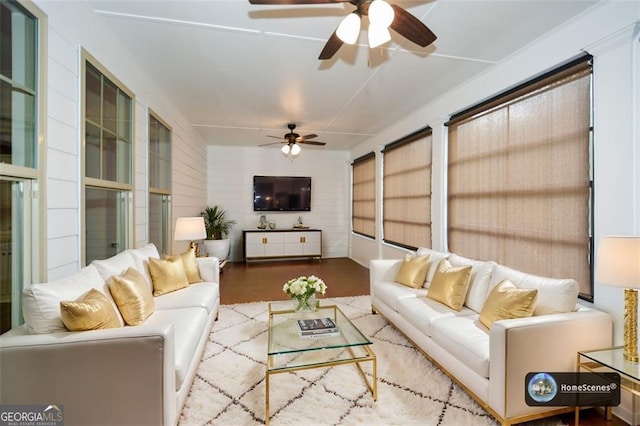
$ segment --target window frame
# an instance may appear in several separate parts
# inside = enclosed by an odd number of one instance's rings
[[[432,248],[432,225],[431,204],[433,196],[433,141],[432,128],[427,126],[395,141],[386,145],[382,151],[382,205],[382,224],[383,242],[390,245],[411,250],[417,250],[419,247]],[[423,209],[406,208],[402,209],[404,212],[421,211],[426,212],[427,216],[426,221],[409,221],[405,219],[399,223],[410,226],[426,226],[428,229],[428,234],[425,239],[418,241],[418,244],[411,244],[406,241],[396,241],[388,237],[388,227],[387,222],[392,222],[385,213],[390,210],[387,206],[387,201],[391,198],[388,194],[390,185],[387,184],[388,176],[387,156],[390,152],[405,148],[411,144],[423,141],[429,144],[428,149],[428,156],[426,166],[429,176],[428,194],[422,197],[407,195],[400,198],[406,202],[411,199],[426,198],[428,205]],[[405,174],[411,171],[403,170],[401,174]],[[406,229],[403,229],[403,233],[406,234]],[[403,187],[410,187],[410,184]]]
[[[376,221],[377,217],[376,212],[376,179],[377,175],[376,164],[376,157],[375,152],[370,152],[353,160],[351,164],[352,192],[351,227],[352,233],[359,236],[376,240],[376,231],[377,225]],[[373,167],[372,179],[358,180],[357,175],[359,174],[358,167]],[[356,212],[360,210],[356,206],[357,203],[367,203],[372,202],[371,211],[367,210],[360,217],[356,217]],[[364,222],[369,221],[373,222],[373,234],[368,234],[358,223],[360,220]],[[370,191],[358,191],[357,188],[367,184],[371,185]]]
[[[87,254],[86,193],[87,189],[92,189],[117,191],[123,199],[123,222],[124,247],[119,248],[118,253],[134,245],[134,201],[135,193],[134,189],[135,169],[135,107],[136,103],[134,93],[85,49],[81,48],[81,97],[80,101],[81,107],[81,161],[81,264],[86,265]],[[130,99],[130,132],[129,173],[129,183],[114,181],[86,176],[86,126],[87,120],[86,113],[87,81],[86,77],[87,69],[88,63],[112,83]]]
[[[157,114],[153,110],[149,108],[148,113],[148,148],[147,152],[148,158],[148,195],[147,200],[148,212],[147,216],[148,222],[147,231],[151,241],[151,195],[160,195],[162,202],[162,223],[161,227],[162,235],[162,243],[163,247],[157,247],[161,255],[164,251],[168,254],[172,246],[171,230],[172,216],[172,164],[173,142],[173,128]],[[151,185],[152,181],[151,176],[154,171],[152,167],[151,140],[151,127],[153,119],[168,131],[169,138],[168,143],[168,162],[169,188],[164,188],[156,187]]]

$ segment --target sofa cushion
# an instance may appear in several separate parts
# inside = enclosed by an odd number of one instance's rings
[[[533,315],[540,315],[571,312],[575,310],[578,294],[578,283],[572,279],[559,279],[536,276],[515,270],[502,265],[496,265],[492,277],[490,288],[491,289],[504,280],[508,280],[515,284],[518,288],[538,289],[537,302]]]
[[[435,274],[437,267],[441,260],[449,258],[449,253],[437,251],[429,248],[419,247],[416,252],[416,256],[420,256],[429,255],[429,265],[424,286],[426,288],[428,288]]]
[[[403,260],[399,270],[395,278],[395,281],[413,288],[419,288],[423,287],[429,265],[429,255],[419,256],[415,256],[408,253]]]
[[[161,325],[172,324],[174,329],[175,349],[175,358],[176,390],[180,389],[187,375],[191,362],[199,362],[199,359],[195,360],[194,357],[198,344],[203,336],[207,322],[207,315],[206,310],[199,308],[186,308],[180,309],[157,310],[145,321],[145,325]]]
[[[154,299],[151,291],[146,281],[140,272],[131,267],[121,275],[115,275],[109,278],[107,282],[110,292],[123,318],[127,324],[133,326],[142,324],[154,310]]]
[[[441,319],[433,322],[431,329],[431,336],[434,341],[447,351],[454,357],[466,365],[482,377],[489,378],[489,368],[490,342],[488,330],[478,322],[478,314],[466,316],[459,316]]]
[[[117,312],[117,307],[112,299],[107,286],[95,266],[89,265],[76,273],[63,279],[46,283],[33,284],[23,290],[23,314],[30,334],[41,334],[66,331],[60,315],[60,302],[67,300],[76,300],[93,288],[106,295]],[[118,312],[118,319],[121,325],[125,324]]]
[[[150,289],[153,290],[153,284],[148,265],[148,258],[154,258],[158,259],[160,257],[158,251],[156,247],[153,243],[150,243],[140,248],[132,249],[129,251],[134,259],[136,265],[136,269],[141,272],[148,284]]]
[[[460,311],[456,311],[441,303],[426,297],[412,297],[397,300],[398,308],[398,312],[401,312],[402,317],[427,336],[431,336],[431,325],[434,321],[455,316],[472,315],[476,313],[469,308],[463,307]]]
[[[465,300],[469,285],[471,266],[456,267],[452,267],[447,259],[443,259],[438,265],[436,272],[427,293],[427,297],[438,301],[460,312]]]
[[[106,295],[97,290],[92,288],[87,293],[77,300],[60,302],[61,319],[66,328],[70,331],[83,331],[121,327],[121,324],[111,302]]]
[[[416,289],[393,282],[382,281],[374,284],[374,289],[375,297],[379,299],[393,310],[398,311],[398,300],[404,298],[420,296],[422,297],[426,296],[427,290],[422,288]]]
[[[181,258],[177,257],[172,259],[159,259],[149,258],[149,269],[153,283],[153,295],[157,296],[178,290],[188,286],[188,281]]]
[[[447,258],[451,265],[455,267],[464,266],[472,266],[470,277],[469,287],[465,302],[466,306],[479,313],[482,309],[488,295],[488,291],[493,270],[496,263],[492,261],[480,261],[466,258],[453,253]]]
[[[203,282],[189,285],[189,286],[178,291],[158,296],[154,298],[156,310],[172,309],[176,309],[192,307],[196,307],[205,308],[208,314],[215,308],[219,298],[219,287],[217,283]]]
[[[105,282],[113,275],[119,275],[125,272],[130,267],[136,267],[135,261],[129,250],[125,250],[107,259],[101,260],[95,260],[90,263],[97,269],[97,271]]]
[[[531,316],[535,308],[538,290],[536,289],[518,289],[513,283],[508,280],[504,280],[491,291],[479,316],[479,321],[489,329],[492,323],[498,320],[527,317]]]

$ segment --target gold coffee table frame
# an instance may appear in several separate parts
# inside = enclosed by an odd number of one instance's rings
[[[377,401],[377,363],[376,356],[371,348],[372,343],[344,314],[336,305],[319,306],[315,312],[297,313],[291,309],[291,300],[282,302],[272,302],[268,304],[269,320],[267,359],[265,381],[265,425],[269,424],[269,407],[270,379],[271,375],[309,369],[325,368],[348,364],[355,364],[372,395],[374,401]],[[296,324],[296,319],[330,317],[335,321],[340,331],[339,335],[316,338],[304,338],[299,335]],[[372,379],[370,382],[361,366],[362,362],[372,362]]]

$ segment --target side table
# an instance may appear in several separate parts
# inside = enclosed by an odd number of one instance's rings
[[[623,357],[624,348],[622,346],[610,348],[590,351],[579,351],[577,355],[577,372],[585,371],[588,372],[607,372],[618,373],[620,376],[620,387],[632,393],[632,412],[635,413],[636,409],[636,396],[640,395],[640,363],[636,363],[628,361]],[[612,410],[610,405],[605,408],[605,415],[606,421],[612,421]],[[579,425],[580,406],[575,406],[575,426]]]

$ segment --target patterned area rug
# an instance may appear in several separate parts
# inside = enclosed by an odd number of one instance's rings
[[[496,421],[445,375],[434,366],[395,329],[380,316],[372,314],[368,296],[323,299],[322,304],[336,303],[363,333],[372,339],[378,366],[378,400],[374,401],[355,365],[349,365],[272,375],[270,382],[270,424],[274,426],[289,425],[497,425]],[[265,369],[268,319],[266,302],[251,303],[221,306],[218,320],[213,328],[192,388],[180,418],[180,425],[256,425],[265,423]],[[557,425],[562,423],[553,419],[535,422],[535,425]],[[370,378],[370,363],[364,363],[363,368]]]

